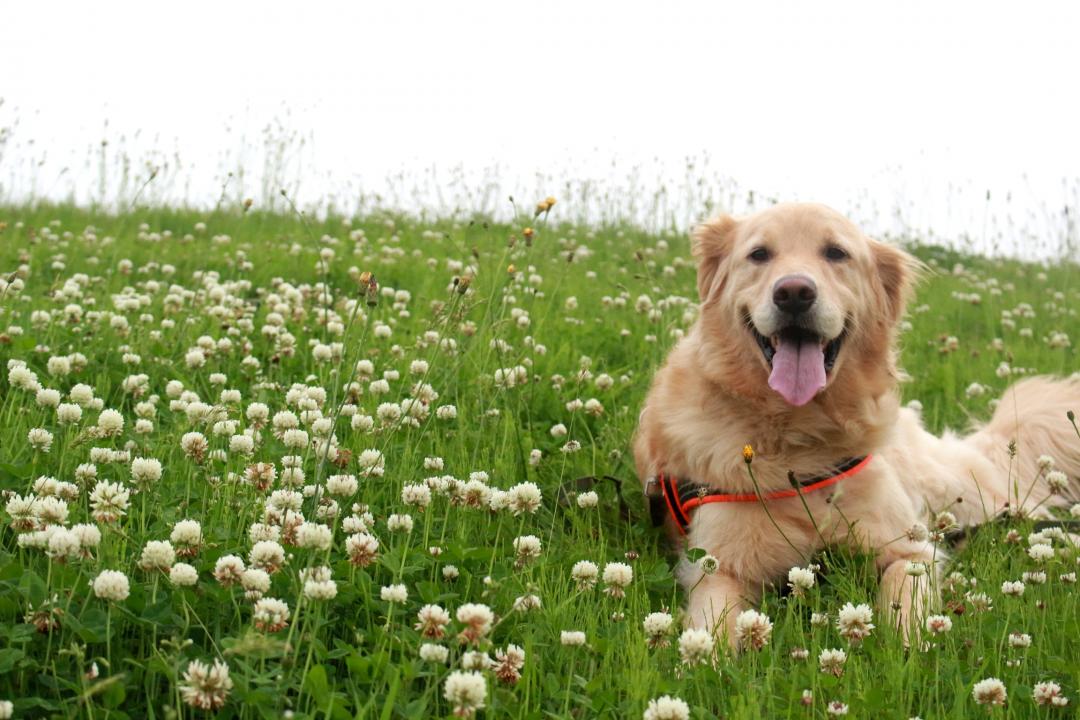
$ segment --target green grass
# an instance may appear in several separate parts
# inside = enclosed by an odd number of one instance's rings
[[[1008,685],[1009,702],[992,715],[1017,718],[1072,713],[1080,686],[1080,602],[1060,576],[1077,568],[1066,549],[1047,565],[1047,584],[1029,584],[1022,598],[1003,597],[1000,584],[1035,568],[1025,544],[1004,544],[1005,524],[978,530],[950,565],[993,599],[993,611],[976,613],[960,591],[942,597],[961,608],[951,632],[913,651],[884,622],[860,648],[850,648],[833,627],[811,629],[809,616],[876,597],[874,563],[838,549],[822,555],[818,585],[802,599],[767,590],[762,608],[775,622],[770,643],[761,652],[718,656],[715,666],[681,667],[674,630],[669,647],[649,649],[641,624],[647,613],[682,606],[666,541],[649,525],[628,445],[650,376],[692,316],[695,282],[686,239],[680,234],[651,235],[630,228],[549,226],[546,215],[508,224],[427,222],[391,215],[319,221],[241,210],[211,213],[146,208],[112,217],[66,207],[0,210],[0,271],[26,270],[25,287],[0,298],[0,361],[24,360],[43,386],[67,393],[76,382],[91,385],[104,406],[124,413],[120,436],[91,438],[98,412],[87,408],[77,426],[58,426],[55,411],[0,376],[0,490],[26,495],[39,475],[71,482],[95,446],[160,460],[165,475],[136,496],[122,521],[101,524],[102,542],[86,559],[52,562],[41,549],[21,548],[6,512],[0,536],[0,699],[14,700],[16,717],[153,718],[201,715],[180,699],[181,676],[191,660],[227,661],[234,686],[218,717],[427,718],[451,714],[442,686],[463,655],[455,619],[447,631],[450,665],[420,661],[416,612],[426,602],[454,611],[464,603],[486,603],[499,618],[482,651],[518,644],[527,654],[520,682],[507,687],[487,672],[486,718],[637,718],[651,699],[667,693],[688,701],[693,718],[824,717],[826,702],[840,699],[856,717],[982,717],[970,694],[975,681],[996,676]],[[988,417],[991,401],[1009,382],[996,374],[1002,361],[1025,372],[1070,373],[1078,367],[1075,347],[1050,347],[1052,332],[1079,339],[1077,266],[1041,267],[913,247],[935,270],[920,287],[903,340],[904,399],[919,401],[934,432]],[[273,413],[286,408],[285,391],[295,382],[323,388],[340,449],[354,453],[345,470],[331,466],[313,447],[300,451],[307,484],[321,484],[329,474],[357,473],[357,456],[368,448],[385,454],[385,476],[362,478],[355,497],[341,498],[330,551],[285,546],[289,559],[266,594],[289,603],[290,625],[277,633],[257,631],[243,590],[223,587],[212,577],[216,560],[227,553],[249,557],[248,526],[262,517],[265,493],[236,479],[253,462],[279,463],[290,451],[266,428],[251,458],[232,453],[197,464],[181,450],[181,435],[199,429],[215,450],[228,450],[229,438],[171,408],[165,385],[173,379],[212,405],[223,388],[238,389],[243,399],[226,410],[243,433],[248,403],[265,402]],[[491,488],[533,481],[544,491],[540,509],[519,515],[453,505],[438,491],[424,512],[401,503],[402,486],[445,473],[462,480],[487,471]],[[373,395],[364,379],[357,413],[375,416],[379,403],[400,402],[420,379],[440,394],[416,427],[397,421],[358,431],[338,412],[352,369],[361,358],[400,374],[386,395]],[[200,574],[194,587],[173,587],[166,574],[137,567],[145,542],[165,539],[183,518],[200,521],[205,542],[190,562]],[[630,562],[635,574],[624,599],[575,588],[569,570],[578,560]],[[378,561],[362,569],[348,563],[341,524],[354,502],[368,505],[381,546]],[[325,565],[331,568],[338,595],[322,603],[304,598],[300,570]],[[115,603],[95,598],[89,583],[105,568],[130,577],[130,597]],[[621,501],[614,482],[598,483],[599,507],[579,508],[573,498],[579,477],[623,478]],[[1073,704],[1056,712],[1033,704],[1032,685],[1056,680]],[[818,672],[816,658],[823,648],[847,648],[849,657],[841,679]],[[196,369],[184,360],[202,336],[233,341]],[[516,568],[512,540],[527,533],[542,539],[542,555]],[[275,308],[295,341],[291,355],[261,331]],[[382,288],[408,291],[408,301],[381,294],[367,306],[359,271],[372,271]],[[69,503],[69,524],[89,522],[91,480]],[[67,376],[50,376],[46,361],[78,352],[87,366]],[[133,483],[127,462],[100,462],[97,479]],[[495,386],[495,370],[525,366],[528,381],[506,390]],[[135,433],[136,407],[158,396],[151,433]],[[47,428],[55,437],[49,453],[34,451],[26,441],[30,428]],[[310,342],[341,342],[342,358],[317,363]],[[396,607],[380,599],[380,587],[404,583],[409,600]],[[125,377],[146,373],[148,390],[138,398],[122,389]],[[412,532],[391,532],[385,521],[394,512],[413,516]],[[27,619],[31,608],[52,614],[53,630],[40,633]],[[318,321],[327,301],[344,328],[337,337]],[[531,593],[542,598],[540,610],[513,612],[514,599]],[[136,309],[117,310],[113,299],[127,288],[142,299]],[[598,417],[565,407],[575,399],[601,401]],[[566,629],[586,632],[586,647],[561,646]],[[476,277],[465,295],[451,284],[470,265]],[[1028,650],[1009,649],[1010,631],[1032,635]],[[456,420],[437,420],[434,406],[456,405]],[[64,307],[82,305],[81,322],[64,321]],[[316,498],[307,497],[301,512],[314,522]],[[424,470],[426,457],[443,458],[443,471]],[[641,295],[652,300],[654,317],[637,309]],[[128,318],[126,333],[110,324],[113,313]],[[414,360],[429,362],[420,376],[409,375]],[[808,648],[810,660],[791,659],[795,647]],[[428,332],[457,343],[449,353]],[[605,390],[594,381],[602,372],[615,381]],[[392,327],[391,338],[377,337],[376,323]],[[455,582],[442,575],[450,563],[460,570]],[[319,262],[321,247],[333,248],[334,260]],[[569,428],[567,438],[552,437],[557,422]],[[568,439],[581,443],[578,452],[561,452]],[[522,237],[529,224],[537,229],[530,246]],[[1025,302],[1035,316],[1016,317]],[[969,398],[972,382],[987,390]],[[1031,527],[1013,521],[1024,538]]]

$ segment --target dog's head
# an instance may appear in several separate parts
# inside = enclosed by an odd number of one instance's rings
[[[783,204],[744,218],[724,216],[698,227],[693,234],[693,250],[699,260],[698,287],[702,304],[701,325],[707,362],[717,379],[739,394],[754,395],[774,391],[791,406],[804,406],[832,386],[857,386],[863,391],[882,391],[895,381],[894,337],[920,264],[904,251],[869,238],[845,217],[825,206],[809,204]]]

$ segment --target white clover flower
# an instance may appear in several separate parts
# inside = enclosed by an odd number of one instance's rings
[[[142,569],[147,570],[155,570],[168,571],[175,562],[175,550],[169,541],[148,541],[144,547],[141,556],[139,564]]]
[[[1031,636],[1026,633],[1015,633],[1010,633],[1008,639],[1010,647],[1014,648],[1025,649],[1031,646],[1032,640]]]
[[[571,570],[571,575],[579,589],[591,588],[595,585],[599,576],[599,567],[594,563],[587,560],[582,560],[575,563]]]
[[[623,597],[625,594],[625,588],[633,581],[633,570],[631,566],[625,563],[611,562],[605,565],[603,572],[603,580],[606,585],[605,592],[614,597]]]
[[[1004,705],[1007,699],[1007,693],[1006,686],[999,679],[991,677],[980,681],[975,684],[973,688],[973,697],[976,703],[983,705]]]
[[[513,540],[513,546],[517,559],[518,565],[523,565],[528,562],[539,557],[541,553],[541,541],[536,535],[526,535],[518,537]]]
[[[855,646],[870,635],[875,626],[872,622],[872,610],[867,604],[861,604],[856,606],[849,602],[842,607],[838,614],[836,626],[839,633]]]
[[[819,655],[819,668],[822,673],[832,674],[837,677],[842,676],[847,657],[845,651],[841,649],[823,649]]]
[[[89,500],[92,511],[92,516],[96,521],[105,523],[114,522],[125,515],[129,506],[130,492],[120,483],[115,483],[108,481],[99,481],[95,485],[90,495]]]
[[[156,459],[136,457],[131,460],[131,475],[134,482],[138,485],[144,486],[158,481],[162,478],[163,470],[160,461]]]
[[[764,614],[752,609],[743,610],[736,618],[735,627],[735,638],[741,648],[748,648],[759,650],[767,644],[772,631],[772,621]]]
[[[647,637],[648,643],[650,647],[665,647],[667,644],[667,636],[671,629],[674,623],[674,619],[669,613],[663,612],[653,612],[646,616],[643,622],[643,629]]]
[[[466,603],[459,607],[456,613],[457,620],[465,626],[459,637],[463,642],[479,643],[490,630],[494,622],[495,615],[487,605],[472,603]]]
[[[576,500],[577,507],[584,509],[589,509],[597,507],[599,500],[598,494],[594,491],[586,491],[579,494]]]
[[[394,584],[387,586],[383,586],[380,591],[380,596],[382,600],[393,604],[402,604],[406,602],[408,597],[408,592],[405,584]]]
[[[712,634],[702,629],[690,628],[683,631],[678,641],[680,656],[684,664],[692,666],[706,662],[711,658],[716,643]]]
[[[261,541],[255,543],[249,553],[248,562],[251,567],[265,570],[269,573],[273,573],[285,564],[285,553],[283,547],[275,541]]]
[[[513,486],[507,492],[507,505],[515,516],[524,513],[535,513],[542,503],[542,494],[538,486],[531,482],[524,482]]]
[[[1004,581],[1001,586],[1001,590],[1004,595],[1018,597],[1023,595],[1025,591],[1025,584],[1020,581]]]
[[[330,475],[326,481],[326,488],[328,493],[341,497],[350,497],[356,493],[359,488],[359,484],[355,475],[348,474]]]
[[[122,572],[111,570],[103,570],[94,580],[92,584],[94,593],[97,598],[116,602],[120,602],[126,599],[130,593],[130,584],[126,575]]]
[[[1060,707],[1065,707],[1068,703],[1068,698],[1063,695],[1060,687],[1057,683],[1050,681],[1043,681],[1035,684],[1033,688],[1033,698],[1036,704],[1041,706]]]
[[[385,459],[382,453],[375,449],[366,449],[361,452],[357,458],[357,463],[363,476],[382,477],[385,467]]]
[[[422,661],[445,665],[449,657],[449,650],[447,647],[433,643],[424,642],[419,649],[419,656]]]
[[[79,558],[82,548],[78,535],[64,527],[52,526],[47,541],[47,553],[50,558],[61,561]]]
[[[268,632],[276,632],[287,627],[290,615],[289,605],[285,602],[274,598],[261,598],[255,602],[253,614],[254,625],[257,629]]]
[[[587,642],[586,634],[581,631],[561,631],[560,636],[560,643],[564,646],[572,647],[583,646]]]
[[[816,580],[815,573],[811,568],[793,567],[788,571],[788,584],[794,596],[801,596],[807,591],[814,587]]]
[[[98,428],[104,436],[115,436],[122,432],[124,424],[124,419],[121,413],[112,409],[105,409],[100,412],[98,419]]]
[[[53,434],[44,428],[32,428],[27,435],[27,440],[29,444],[33,449],[46,453],[50,451],[54,438]]]
[[[295,544],[299,547],[320,550],[327,550],[331,547],[332,541],[332,531],[330,527],[321,523],[303,522],[297,527]]]
[[[687,703],[676,697],[665,695],[649,701],[648,705],[643,715],[643,720],[688,720],[690,716],[690,711]]]
[[[404,504],[417,506],[422,509],[429,506],[432,498],[431,490],[426,483],[417,483],[413,484],[405,484],[402,489],[401,495],[401,499]]]
[[[407,514],[391,514],[387,519],[387,528],[392,532],[397,532],[408,533],[412,531],[414,524],[412,516]]]
[[[945,615],[928,615],[925,621],[925,626],[927,631],[935,635],[945,634],[952,630],[952,619]]]
[[[484,708],[487,692],[486,680],[480,672],[472,671],[453,671],[447,678],[444,685],[444,698],[454,706],[454,715],[461,717],[471,717],[478,710]]]
[[[194,586],[198,580],[198,572],[194,567],[186,563],[178,562],[173,565],[169,572],[169,578],[172,585],[182,587]]]
[[[213,666],[209,666],[197,660],[193,660],[188,665],[179,688],[181,698],[188,706],[205,711],[215,711],[223,707],[234,685],[230,677],[228,665],[220,660],[215,660]]]
[[[325,601],[333,599],[337,594],[337,586],[336,582],[328,578],[323,579],[309,579],[304,582],[303,590],[306,597],[312,600],[319,601]]]
[[[1051,545],[1044,543],[1038,543],[1031,545],[1028,549],[1028,555],[1037,562],[1041,563],[1051,559],[1055,556],[1055,551]]]

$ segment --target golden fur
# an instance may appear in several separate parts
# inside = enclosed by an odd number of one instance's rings
[[[907,561],[923,561],[934,573],[944,554],[929,543],[907,539],[907,530],[947,508],[964,525],[982,522],[1016,502],[1015,482],[1025,510],[1039,516],[1068,500],[1049,493],[1035,458],[1048,453],[1068,476],[1074,495],[1080,475],[1080,444],[1066,418],[1067,409],[1080,410],[1080,379],[1030,378],[1008,388],[991,421],[972,435],[936,437],[925,431],[915,410],[900,407],[897,393],[896,330],[921,266],[900,249],[870,239],[839,213],[817,204],[783,204],[745,218],[722,217],[694,230],[693,251],[699,262],[700,317],[657,373],[641,416],[634,443],[636,467],[643,482],[660,471],[733,492],[754,492],[741,452],[746,443],[755,449],[753,468],[762,492],[788,487],[787,473],[817,475],[847,456],[875,455],[864,471],[830,489],[805,495],[814,523],[797,497],[768,503],[772,522],[759,503],[707,504],[693,512],[686,547],[701,547],[719,559],[720,571],[704,577],[697,567],[683,561],[679,575],[690,590],[686,622],[696,626],[730,631],[738,611],[756,602],[763,584],[780,579],[826,544],[850,542],[875,553],[882,573],[880,607],[906,630],[928,595],[928,578],[914,579],[904,572]],[[844,327],[844,341],[823,390],[804,406],[792,406],[768,386],[770,367],[748,326],[766,324],[775,281],[794,272],[816,282],[819,324],[828,338]],[[848,255],[841,263],[828,259],[822,249],[838,245]],[[747,255],[760,246],[770,250],[769,262],[750,262]],[[1016,441],[1016,457],[1010,462],[1008,445]]]

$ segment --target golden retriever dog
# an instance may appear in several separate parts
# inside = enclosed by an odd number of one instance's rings
[[[967,437],[928,434],[915,410],[899,406],[896,355],[897,329],[921,264],[898,248],[871,239],[838,212],[816,204],[782,204],[747,217],[722,216],[697,228],[692,236],[701,306],[697,321],[673,349],[652,383],[634,440],[635,465],[649,495],[663,495],[670,532],[718,559],[718,571],[708,574],[684,559],[678,574],[689,589],[686,623],[724,633],[734,642],[734,617],[757,600],[763,586],[779,579],[828,544],[851,543],[875,554],[881,571],[880,610],[907,633],[924,609],[944,552],[927,540],[925,525],[938,511],[949,510],[961,526],[980,523],[1004,511],[1043,516],[1075,499],[1080,475],[1080,444],[1066,416],[1070,408],[1080,412],[1080,378],[1031,377],[1008,388],[990,422]],[[908,561],[924,562],[929,573],[920,577],[906,573]],[[1038,460],[1044,454],[1056,460],[1056,473]]]

